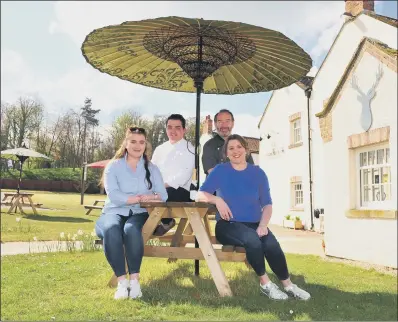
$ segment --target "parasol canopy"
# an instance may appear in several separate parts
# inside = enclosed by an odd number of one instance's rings
[[[125,22],[119,25],[106,26],[95,30],[88,35],[82,45],[82,52],[87,62],[100,71],[131,82],[161,89],[183,92],[197,92],[197,82],[203,82],[202,92],[206,94],[232,94],[253,93],[274,90],[291,85],[307,74],[312,66],[312,58],[300,47],[280,32],[243,23],[174,17],[164,17],[139,21]]]
[[[43,159],[52,160],[52,159],[43,154],[40,153],[30,149],[28,149],[24,147],[19,147],[21,148],[10,149],[1,151],[1,158],[9,159],[13,159],[18,158],[20,161],[23,157],[25,160],[30,157],[35,158],[39,158]]]
[[[23,163],[29,158],[37,158],[41,159],[52,160],[52,159],[43,154],[40,153],[30,149],[27,149],[24,144],[23,147],[12,149],[5,150],[1,151],[1,158],[9,159],[13,159],[17,158],[20,162],[21,163],[19,177],[17,189],[17,193],[19,193],[20,189],[21,180]]]

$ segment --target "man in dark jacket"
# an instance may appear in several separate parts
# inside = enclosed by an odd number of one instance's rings
[[[222,154],[222,150],[224,143],[225,139],[231,134],[234,124],[234,116],[230,111],[226,109],[222,109],[216,114],[214,118],[214,122],[217,132],[213,134],[213,138],[207,141],[203,147],[202,163],[204,172],[208,175],[213,169],[217,164],[226,162],[227,161]],[[251,154],[247,158],[247,162],[254,164]]]

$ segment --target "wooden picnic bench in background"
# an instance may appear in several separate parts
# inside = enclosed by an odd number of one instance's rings
[[[245,250],[242,248],[231,246],[221,246],[213,234],[210,225],[209,216],[215,213],[215,208],[212,204],[197,202],[146,202],[139,205],[143,208],[146,208],[149,214],[149,217],[144,226],[142,232],[144,244],[144,256],[149,257],[168,258],[168,263],[180,259],[205,260],[220,296],[233,296],[228,282],[219,261],[238,262],[245,262],[247,265]],[[153,236],[154,231],[162,218],[172,218],[179,219],[176,230],[168,232],[165,236]],[[146,245],[150,239],[158,239],[162,242],[169,242],[170,246],[160,246]],[[114,274],[108,284],[108,285],[114,288],[117,284],[117,279]],[[185,247],[187,243],[195,243],[195,237],[199,244],[199,248]],[[95,242],[102,245],[102,240]],[[218,244],[219,250],[213,247]]]
[[[43,204],[34,204],[32,200],[32,198],[34,194],[32,193],[18,192],[20,193],[14,192],[3,192],[4,196],[2,200],[1,201],[1,206],[10,206],[9,211],[8,209],[7,213],[10,213],[14,210],[16,214],[17,208],[20,210],[21,214],[25,214],[25,213],[22,208],[22,206],[29,206],[33,210],[34,214],[38,215],[36,208],[37,207],[39,207]],[[23,202],[25,197],[25,200],[28,202]]]
[[[104,201],[106,200],[95,200],[93,205],[84,205],[84,208],[88,210],[86,211],[85,215],[89,215],[89,214],[91,211],[96,209],[101,210],[103,209],[103,206],[97,206],[97,204],[101,202],[102,203],[106,202]]]

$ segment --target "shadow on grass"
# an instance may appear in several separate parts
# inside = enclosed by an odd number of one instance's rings
[[[38,215],[28,214],[24,216],[27,219],[38,221],[57,222],[65,222],[80,223],[84,223],[93,222],[93,220],[82,218],[76,217],[58,216]]]
[[[226,307],[240,307],[244,310],[251,313],[266,313],[273,314],[281,320],[289,320],[297,318],[301,318],[316,320],[370,320],[397,321],[397,296],[386,293],[355,293],[347,292],[321,285],[306,283],[303,275],[291,275],[291,281],[309,292],[312,297],[309,301],[302,301],[291,298],[286,301],[279,301],[271,300],[260,293],[258,281],[254,273],[244,268],[233,278],[228,280],[234,296],[221,298],[212,279],[207,277],[195,277],[193,271],[193,266],[186,263],[181,264],[178,268],[161,279],[150,281],[143,286],[144,295],[143,300],[153,305],[175,303],[217,308]],[[177,282],[182,276],[190,279],[193,285],[183,285]],[[270,278],[279,286],[279,282],[274,275],[270,273]]]

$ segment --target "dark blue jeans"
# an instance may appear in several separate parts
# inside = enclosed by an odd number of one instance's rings
[[[244,247],[246,251],[246,256],[247,260],[259,277],[266,273],[264,256],[266,258],[270,267],[280,280],[285,280],[289,278],[289,274],[286,259],[278,241],[270,230],[268,228],[268,234],[260,238],[256,231],[259,223],[230,222],[220,219],[217,223],[215,229],[216,238],[222,245],[230,245]]]
[[[149,216],[148,213],[142,213],[127,216],[123,216],[111,214],[104,214],[97,220],[95,228],[97,236],[103,240],[103,246],[105,255],[116,276],[118,277],[126,275],[125,262],[126,257],[129,273],[130,274],[139,273],[144,251],[144,246],[142,236],[142,229]]]

